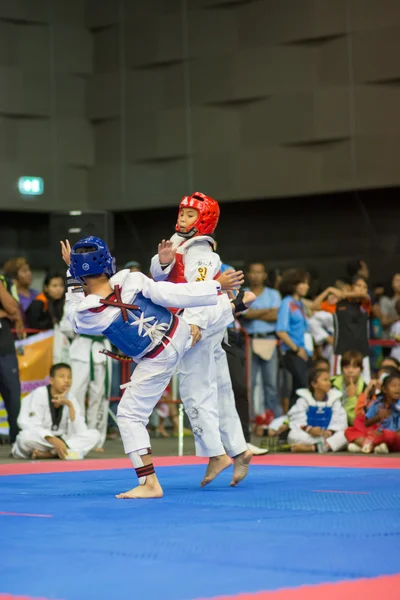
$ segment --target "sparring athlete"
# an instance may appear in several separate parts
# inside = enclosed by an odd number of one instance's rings
[[[246,476],[252,455],[248,449],[236,408],[226,354],[222,347],[226,327],[233,319],[226,319],[221,310],[221,317],[210,332],[211,311],[206,307],[183,310],[182,317],[186,322],[197,325],[203,331],[208,331],[207,337],[202,339],[190,353],[186,354],[179,366],[180,397],[190,421],[195,438],[196,454],[210,458],[206,474],[201,485],[207,485],[222,471],[231,465],[230,457],[234,459],[234,472],[230,486],[234,486]],[[217,201],[199,192],[195,192],[192,196],[183,197],[179,206],[177,222],[175,228],[176,232],[169,241],[163,240],[158,247],[158,254],[153,257],[151,263],[151,273],[155,281],[167,281],[175,283],[193,282],[197,281],[208,282],[219,276],[221,265],[220,257],[213,251],[214,241],[213,234],[218,223],[220,211]],[[255,298],[254,294],[241,291],[236,300],[242,306],[236,308],[236,312],[245,311]]]
[[[130,273],[127,269],[116,273],[115,262],[103,240],[90,236],[79,241],[71,250],[69,242],[61,242],[62,256],[68,267],[65,313],[75,332],[91,335],[104,335],[128,357],[138,363],[129,383],[122,386],[126,388],[118,407],[118,423],[125,451],[129,455],[139,479],[139,486],[117,496],[117,498],[160,498],[163,493],[152,463],[149,435],[146,428],[150,415],[169,382],[179,361],[190,347],[200,339],[200,331],[196,325],[191,326],[170,312],[165,306],[173,305],[182,308],[203,305],[219,305],[225,302],[232,314],[232,305],[225,293],[218,302],[220,291],[237,289],[243,281],[243,272],[225,272],[216,281],[178,285],[167,283],[156,283],[141,273]]]

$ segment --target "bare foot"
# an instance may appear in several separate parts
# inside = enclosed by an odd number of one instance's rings
[[[209,458],[209,463],[207,467],[206,473],[203,479],[200,484],[201,488],[207,485],[218,476],[221,472],[233,464],[231,460],[226,454],[218,456]]]
[[[50,451],[43,451],[35,450],[32,452],[31,459],[34,460],[47,459],[51,459],[57,457]]]
[[[315,445],[311,444],[303,444],[300,443],[296,444],[291,444],[290,448],[292,452],[300,452],[298,453],[307,452],[315,452],[316,449]]]
[[[234,458],[234,472],[230,486],[234,487],[247,476],[248,472],[248,468],[253,455],[248,449]]]
[[[104,448],[102,447],[97,447],[93,449],[94,452],[98,452],[100,453],[104,452]]]
[[[138,499],[163,498],[163,491],[161,486],[155,474],[147,477],[146,483],[144,485],[140,485],[124,493],[116,495],[116,499]]]

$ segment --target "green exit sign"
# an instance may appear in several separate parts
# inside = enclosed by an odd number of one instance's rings
[[[24,177],[20,177],[18,181],[18,188],[21,195],[28,196],[33,196],[42,195],[44,192],[44,180],[39,177],[30,177],[26,176]]]

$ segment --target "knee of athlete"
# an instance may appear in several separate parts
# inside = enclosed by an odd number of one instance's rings
[[[32,440],[32,436],[30,431],[28,430],[23,430],[19,432],[18,437],[18,443],[22,444],[27,447],[28,447],[33,444]]]

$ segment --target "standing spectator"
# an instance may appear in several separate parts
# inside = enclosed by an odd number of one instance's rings
[[[12,322],[21,336],[23,335],[24,327],[17,300],[9,293],[13,282],[4,277],[0,277],[0,392],[7,412],[9,425],[9,434],[10,442],[14,444],[18,431],[17,419],[20,408],[20,387],[19,370],[14,341],[11,329]]]
[[[334,315],[334,326],[335,330],[334,343],[334,353],[333,374],[338,376],[341,372],[340,368],[341,356],[349,350],[360,352],[363,357],[363,379],[368,383],[370,379],[369,344],[369,317],[371,309],[371,304],[366,281],[360,276],[355,276],[352,287],[349,291],[342,291],[329,287],[313,301],[313,310],[323,310]]]
[[[129,269],[131,273],[132,272],[142,272],[142,268],[140,263],[136,261],[128,261],[124,266],[123,268],[125,269]]]
[[[3,269],[4,274],[14,280],[16,285],[19,301],[24,317],[26,311],[33,300],[37,297],[38,293],[36,290],[31,288],[32,282],[32,274],[30,266],[24,257],[17,257],[7,261],[4,266]]]
[[[252,388],[254,393],[258,373],[261,372],[262,384],[264,396],[264,411],[269,408],[277,418],[282,412],[278,397],[278,358],[276,332],[277,315],[281,300],[278,291],[266,286],[267,273],[263,264],[259,262],[250,263],[247,275],[249,285],[248,289],[256,295],[256,299],[249,310],[244,313],[242,320],[243,325],[252,339]]]
[[[361,276],[364,280],[368,281],[369,277],[369,268],[367,264],[364,260],[360,259],[355,259],[347,263],[347,270],[348,276],[352,279],[357,276]]]
[[[394,340],[399,343],[400,343],[400,300],[398,300],[395,305],[395,309],[397,317],[396,321],[391,325],[390,332],[390,338]],[[400,345],[398,345],[391,348],[390,357],[395,359],[396,361],[400,361]]]
[[[393,277],[391,282],[392,292],[390,296],[384,295],[380,298],[380,309],[383,332],[383,339],[390,339],[390,328],[399,318],[396,308],[396,304],[400,299],[400,273],[396,273]]]
[[[57,273],[49,275],[45,278],[43,292],[36,297],[31,303],[27,310],[26,316],[29,327],[33,329],[42,330],[52,329],[55,324],[59,324],[62,319],[65,299],[65,286],[64,277]]]
[[[280,289],[283,299],[278,311],[277,334],[282,342],[281,346],[283,354],[283,365],[292,375],[293,383],[289,406],[293,406],[297,398],[296,389],[306,388],[308,384],[308,369],[313,352],[313,343],[302,300],[307,295],[309,287],[307,272],[297,269],[291,269],[283,274]]]

